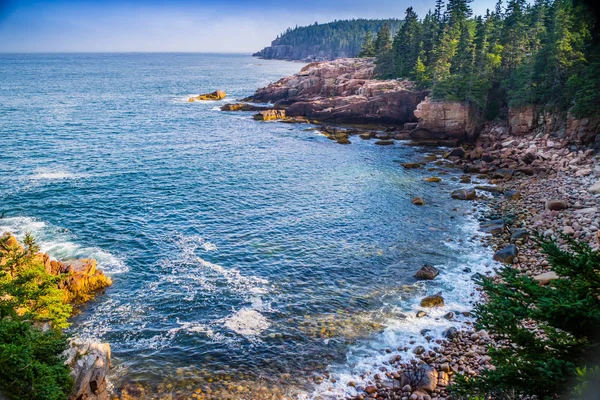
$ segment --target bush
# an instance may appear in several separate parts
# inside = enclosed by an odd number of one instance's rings
[[[563,251],[554,242],[538,238],[538,243],[548,257],[551,267],[561,277],[542,287],[533,279],[508,266],[502,268],[498,275],[499,281],[483,277],[479,282],[488,298],[487,302],[477,305],[474,313],[477,318],[476,328],[486,330],[496,339],[497,347],[488,348],[495,369],[486,371],[471,379],[459,378],[453,388],[455,395],[490,395],[496,398],[507,398],[514,393],[536,395],[541,399],[554,398],[564,392],[575,379],[576,368],[586,365],[586,355],[594,353],[600,343],[600,253],[587,245],[565,237],[569,241],[570,251]]]
[[[0,387],[4,393],[15,399],[26,400],[52,400],[67,399],[72,387],[72,381],[68,367],[64,363],[65,359],[61,355],[68,347],[66,338],[59,330],[51,329],[44,332],[35,327],[31,323],[3,318],[0,322]]]

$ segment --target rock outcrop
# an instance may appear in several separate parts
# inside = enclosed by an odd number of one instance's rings
[[[70,343],[70,347],[67,351],[65,355],[67,359],[66,364],[70,367],[74,385],[72,393],[69,397],[69,400],[104,400],[108,399],[107,385],[106,376],[110,367],[110,356],[111,352],[109,343],[102,343],[86,342],[75,340]]]
[[[428,97],[423,101],[419,103],[414,112],[415,117],[418,118],[418,125],[410,133],[410,138],[414,140],[425,142],[433,142],[430,144],[449,145],[455,145],[464,141],[472,141],[476,139],[482,127],[482,123],[476,115],[475,110],[465,102],[445,101],[441,102],[433,101]]]
[[[600,145],[600,117],[586,118],[577,118],[570,113],[564,115],[559,112],[553,112],[545,111],[540,107],[530,106],[513,107],[509,109],[508,120],[511,134],[517,136],[523,136],[534,132],[548,134],[553,137],[562,139],[566,139],[569,143],[577,145],[585,145],[596,144],[598,148]]]
[[[226,97],[226,93],[222,91],[218,90],[217,91],[210,93],[205,94],[201,94],[195,97],[191,97],[187,100],[190,102],[198,101],[215,100],[221,100]]]
[[[375,79],[373,62],[369,59],[341,59],[336,61],[307,64],[297,75],[289,76],[256,91],[254,95],[245,100],[261,103],[272,103],[277,107],[286,107],[286,115],[290,117],[304,117],[324,122],[368,124],[375,123],[400,125],[409,122],[417,122],[413,111],[429,92],[417,90],[411,82],[394,80],[384,81]]]

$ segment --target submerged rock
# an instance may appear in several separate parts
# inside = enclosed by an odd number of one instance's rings
[[[424,200],[420,197],[417,197],[413,198],[412,201],[411,201],[413,205],[421,206],[425,205],[425,204]]]
[[[413,169],[420,168],[421,166],[421,164],[416,162],[410,162],[406,163],[403,163],[400,165],[406,169]]]
[[[459,189],[455,190],[451,193],[451,197],[454,199],[463,200],[474,200],[476,197],[476,191],[474,190]]]
[[[221,105],[221,110],[224,111],[261,111],[269,109],[273,109],[263,106],[258,106],[246,103],[229,103],[231,104],[226,104],[222,106]]]
[[[424,178],[425,182],[431,182],[436,183],[441,181],[441,178],[437,177],[431,177],[427,178]]]
[[[422,280],[431,280],[435,278],[435,277],[439,275],[439,270],[433,266],[428,264],[426,264],[413,276],[417,279]]]

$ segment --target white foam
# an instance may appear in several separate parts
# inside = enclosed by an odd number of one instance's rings
[[[82,177],[83,175],[76,174],[67,172],[63,172],[57,171],[59,172],[39,172],[27,177],[31,180],[36,180],[34,181],[43,180],[58,180],[73,179]]]
[[[374,384],[373,375],[381,372],[382,368],[390,368],[389,360],[399,354],[405,362],[413,356],[412,350],[417,346],[423,346],[426,350],[435,346],[435,341],[429,342],[421,332],[424,328],[431,331],[426,334],[438,339],[445,330],[452,326],[460,329],[469,318],[463,317],[447,320],[442,316],[451,311],[468,311],[479,297],[470,295],[475,292],[475,285],[470,276],[475,273],[486,273],[495,263],[487,252],[482,250],[480,241],[466,241],[460,245],[451,242],[447,244],[452,250],[460,253],[460,259],[464,260],[462,265],[437,265],[442,271],[437,279],[442,285],[428,290],[426,283],[419,282],[415,285],[419,296],[403,299],[402,306],[389,305],[384,330],[367,341],[351,347],[347,354],[347,362],[343,365],[331,365],[328,370],[335,378],[335,384],[327,380],[315,387],[314,392],[301,395],[299,399],[336,399],[354,396],[358,394],[355,388],[347,385],[351,381],[364,385]],[[446,303],[443,307],[428,309],[421,308],[418,302],[422,295],[431,294],[441,290]],[[478,232],[479,225],[474,218],[470,218],[462,227],[462,237],[471,237]],[[427,316],[417,319],[416,312],[420,310],[426,310]],[[405,318],[397,318],[392,315],[405,312]],[[471,273],[463,272],[464,267],[470,267]],[[408,347],[408,353],[396,349]],[[391,349],[391,354],[384,350]]]
[[[270,323],[261,313],[254,309],[248,308],[243,308],[227,318],[223,322],[224,326],[225,326],[238,334],[245,336],[254,336],[258,335],[270,327]]]
[[[16,236],[19,239],[23,239],[26,233],[30,233],[36,240],[42,252],[48,253],[54,259],[62,260],[88,258],[92,258],[96,260],[99,268],[108,274],[115,274],[127,272],[128,268],[123,260],[108,252],[96,247],[84,247],[74,242],[71,234],[66,230],[52,226],[34,218],[18,216],[19,217],[6,217],[0,220],[0,233],[9,232]]]

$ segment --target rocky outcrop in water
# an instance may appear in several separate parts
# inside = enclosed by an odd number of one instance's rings
[[[210,93],[205,94],[201,94],[195,97],[191,97],[187,100],[190,101],[188,102],[214,100],[213,101],[217,100],[221,100],[226,97],[226,93],[220,90],[217,90],[217,91]]]
[[[373,61],[368,59],[342,59],[334,61],[308,64],[297,74],[289,76],[256,91],[254,95],[245,100],[261,103],[272,103],[276,106],[286,107],[286,116],[299,116],[325,122],[367,124],[374,123],[400,125],[409,122],[417,122],[414,112],[420,102],[427,96],[428,92],[416,90],[412,82],[391,80],[385,81],[375,79]]]

